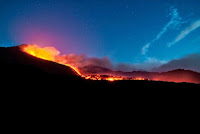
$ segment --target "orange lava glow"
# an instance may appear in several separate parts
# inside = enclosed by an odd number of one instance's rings
[[[53,47],[44,47],[42,48],[36,45],[24,45],[22,46],[21,47],[22,51],[23,51],[31,55],[42,59],[51,61],[68,66],[69,67],[74,70],[77,74],[78,75],[86,79],[91,80],[105,80],[113,82],[113,81],[126,80],[146,80],[143,78],[127,78],[115,76],[102,76],[98,74],[96,75],[84,75],[79,71],[78,67],[73,66],[69,64],[64,63],[65,60],[61,58],[63,57],[59,55],[61,53]]]
[[[26,45],[22,48],[25,52],[29,53],[29,54],[39,58],[51,61],[55,61],[55,55],[59,54],[59,50],[58,52],[55,48],[51,47],[47,47],[41,48],[36,45]]]
[[[36,45],[24,45],[22,48],[23,51],[31,55],[42,59],[56,62],[56,58],[55,57],[61,53],[53,47],[46,47],[42,48]],[[77,74],[81,76],[81,74],[79,70],[77,70],[79,69],[71,65],[62,63],[63,62],[59,62],[59,63],[67,66],[73,69]]]
[[[145,80],[145,78],[144,78],[138,77],[140,78],[133,78],[133,80]]]
[[[104,80],[112,81],[110,82],[114,81],[123,80],[123,78],[117,77],[109,77]]]

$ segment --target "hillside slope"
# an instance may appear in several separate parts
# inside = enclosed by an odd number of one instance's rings
[[[12,75],[12,73],[20,73],[22,74],[26,72],[29,73],[32,73],[33,75],[39,73],[54,74],[58,75],[73,76],[77,74],[70,68],[66,66],[49,61],[37,58],[30,55],[21,51],[19,47],[11,47],[9,48],[0,48],[0,57],[1,71],[3,74],[4,70],[2,69],[10,70],[5,72],[8,73],[9,73]],[[33,71],[35,72],[30,72]],[[9,72],[13,72],[11,73]],[[28,75],[30,74],[26,74]]]
[[[96,92],[95,94],[101,90],[107,92],[111,91],[111,89],[123,89],[127,90],[138,91],[142,89],[162,89],[166,88],[173,89],[185,88],[187,89],[196,88],[200,88],[200,86],[195,84],[183,83],[178,83],[180,84],[170,82],[150,81],[117,81],[113,82],[105,81],[98,81],[86,80],[77,75],[72,69],[64,65],[59,64],[54,62],[48,61],[34,57],[28,54],[21,51],[19,47],[13,47],[9,48],[0,48],[0,64],[1,68],[0,70],[1,78],[1,82],[5,88],[2,89],[16,89],[19,91],[23,89],[27,90],[28,88],[32,92],[45,92],[50,91],[55,93],[57,91],[74,91],[77,89],[85,89],[84,90],[92,89],[92,93]],[[110,90],[104,90],[109,88]]]

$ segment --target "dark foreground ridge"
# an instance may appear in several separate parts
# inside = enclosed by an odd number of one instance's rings
[[[169,129],[169,125],[163,125],[161,121],[165,123],[169,121],[171,126],[175,126],[177,129],[177,122],[171,121],[175,118],[184,124],[186,114],[180,114],[187,109],[197,111],[197,110],[190,108],[193,106],[197,108],[199,107],[193,102],[198,102],[199,94],[194,89],[200,89],[200,86],[196,84],[182,83],[175,83],[152,81],[117,81],[113,82],[105,81],[93,81],[83,79],[76,75],[76,73],[67,67],[56,63],[36,58],[20,51],[19,47],[14,47],[10,48],[0,48],[1,97],[2,103],[1,107],[2,117],[4,117],[3,124],[7,132],[11,130],[23,132],[32,131],[30,132],[49,131],[57,133],[63,131],[62,126],[64,130],[70,133],[89,133],[93,134],[120,133],[131,133],[137,130],[141,132],[149,131],[160,132],[159,129],[170,132],[175,129]],[[182,107],[183,109],[179,111],[177,109]]]
[[[160,82],[162,81],[116,81],[112,82],[106,81],[96,81],[86,80],[76,75],[76,74],[72,69],[68,67],[54,62],[48,61],[34,57],[28,54],[21,51],[19,47],[12,47],[8,48],[0,48],[0,63],[1,68],[0,73],[1,73],[1,77],[4,83],[13,83],[7,86],[14,84],[15,88],[19,87],[22,88],[27,88],[27,90],[32,90],[29,88],[34,87],[34,90],[47,90],[54,87],[54,90],[74,90],[75,88],[84,89],[122,89],[127,90],[152,89],[156,88],[161,90],[165,88],[172,89],[184,89],[199,88],[200,85],[196,84],[186,83]]]

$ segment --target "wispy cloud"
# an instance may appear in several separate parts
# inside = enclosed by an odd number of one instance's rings
[[[198,20],[196,21],[190,25],[190,26],[185,29],[176,37],[174,41],[168,44],[168,47],[170,47],[178,42],[184,38],[190,33],[196,29],[200,27],[200,20]]]
[[[162,29],[153,40],[152,40],[148,43],[142,47],[142,55],[145,55],[149,48],[153,43],[161,38],[166,31],[170,28],[175,28],[179,26],[179,25],[183,23],[182,20],[182,19],[179,15],[178,10],[172,6],[171,8],[170,6],[170,11],[169,15],[171,18],[170,20]]]
[[[118,71],[130,72],[135,71],[150,71],[155,68],[157,68],[167,63],[168,61],[169,60],[159,59],[155,57],[146,57],[144,61],[130,64],[126,63],[122,63],[116,64],[116,65],[112,67],[115,67],[111,69],[113,70]]]
[[[150,45],[150,43],[147,44],[142,47],[142,55],[145,55],[148,50],[148,49]]]

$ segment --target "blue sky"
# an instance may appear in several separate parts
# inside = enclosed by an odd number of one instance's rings
[[[115,63],[124,63],[140,65],[144,63],[148,65],[152,63],[155,64],[162,64],[171,60],[195,53],[200,53],[200,0],[125,0],[0,0],[0,46],[11,46],[23,44],[36,44],[42,47],[47,46],[54,46],[63,53],[87,54],[90,57],[107,57]]]

